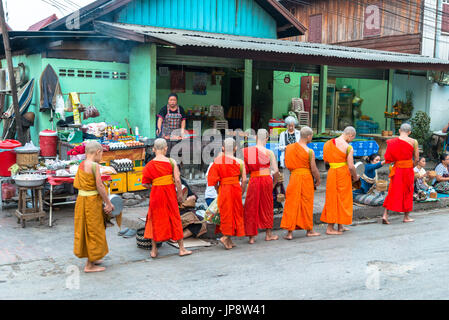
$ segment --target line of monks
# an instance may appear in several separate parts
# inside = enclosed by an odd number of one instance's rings
[[[243,161],[235,156],[237,148],[234,139],[230,138],[225,139],[222,152],[214,161],[209,171],[207,182],[209,186],[215,186],[218,194],[217,202],[220,216],[220,224],[216,228],[216,233],[222,233],[220,241],[227,250],[236,246],[232,241],[231,236],[248,236],[250,245],[254,243],[259,230],[266,230],[265,241],[277,240],[279,236],[273,235],[273,189],[279,178],[279,171],[274,153],[265,147],[269,137],[268,133],[264,128],[257,131],[256,146],[243,149]],[[154,147],[156,157],[145,166],[143,174],[143,184],[148,187],[152,185],[144,238],[152,239],[153,243],[151,257],[157,257],[156,242],[171,240],[179,241],[180,256],[192,254],[183,247],[183,233],[178,206],[181,196],[180,174],[175,161],[166,157],[167,145],[165,139],[156,139]],[[306,146],[313,139],[313,130],[308,127],[302,127],[300,142],[288,145],[285,152],[285,165],[291,173],[290,181],[286,190],[284,211],[280,227],[288,232],[284,239],[292,240],[294,230],[303,229],[308,237],[321,235],[313,230],[313,211],[314,191],[320,183],[320,176],[316,165],[314,152]],[[352,224],[353,209],[352,184],[359,179],[354,166],[353,150],[349,143],[357,136],[354,127],[346,127],[341,136],[324,143],[323,158],[330,166],[327,178],[325,203],[320,220],[328,225],[326,234],[340,235],[349,229],[343,226]],[[420,157],[416,140],[410,138],[411,128],[407,123],[400,127],[400,137],[388,141],[388,145],[385,156],[386,163],[394,164],[390,173],[390,184],[384,207],[383,223],[388,224],[388,210],[404,213],[404,222],[413,222],[409,215],[413,207],[413,168]],[[246,190],[246,200],[243,206],[242,197]]]
[[[222,234],[220,241],[227,250],[236,246],[232,241],[231,236],[249,236],[249,243],[253,244],[259,230],[266,229],[265,240],[270,241],[279,239],[273,232],[273,189],[280,177],[275,155],[265,147],[268,139],[268,132],[261,128],[257,134],[256,146],[243,149],[243,161],[235,157],[236,145],[232,138],[225,139],[222,152],[214,161],[209,170],[207,184],[217,189],[220,224],[215,231]],[[79,191],[75,208],[74,227],[74,254],[80,258],[88,258],[84,272],[96,272],[105,270],[101,260],[108,252],[105,230],[106,223],[105,214],[115,210],[102,183],[98,162],[102,159],[102,146],[97,142],[89,142],[86,146],[86,160],[81,164],[73,184]],[[180,257],[192,254],[183,245],[183,230],[178,205],[182,200],[182,189],[179,169],[174,160],[167,157],[167,142],[163,139],[156,139],[154,149],[156,156],[144,167],[142,184],[151,189],[149,208],[146,221],[144,237],[152,240],[151,258],[157,257],[157,242],[172,240],[178,242]],[[303,126],[299,142],[286,146],[285,163],[291,174],[285,197],[284,211],[280,227],[287,231],[285,239],[292,240],[294,230],[305,229],[307,236],[319,236],[313,229],[313,211],[314,191],[320,183],[320,176],[316,166],[314,152],[306,146],[312,140],[313,130]],[[325,143],[323,159],[330,165],[327,178],[325,204],[320,220],[328,225],[326,234],[339,235],[348,229],[343,226],[352,224],[353,207],[352,182],[359,179],[353,163],[353,151],[349,143],[356,137],[355,128],[347,127],[341,136]],[[410,124],[402,124],[399,138],[389,140],[385,156],[385,162],[394,164],[390,172],[390,184],[384,206],[383,223],[388,225],[388,210],[404,213],[404,222],[413,222],[409,215],[413,208],[414,167],[419,159],[419,153],[417,141],[410,138],[411,128]],[[242,203],[242,195],[246,192],[245,206]]]

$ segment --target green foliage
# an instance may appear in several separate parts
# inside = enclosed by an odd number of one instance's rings
[[[430,123],[431,119],[426,113],[422,111],[418,111],[412,119],[410,120],[412,128],[412,132],[411,137],[415,138],[418,142],[420,146],[421,144],[423,147],[424,154],[429,154],[430,150],[430,139],[432,134],[430,130]]]

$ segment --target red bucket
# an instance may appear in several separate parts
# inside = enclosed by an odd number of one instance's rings
[[[0,176],[7,177],[11,176],[11,172],[7,170],[10,168],[10,167],[16,163],[16,154],[13,150],[14,149],[22,146],[20,142],[15,140],[9,140],[9,139],[0,142]],[[10,150],[12,151],[4,151],[6,150]]]
[[[57,144],[58,138],[57,133],[56,131],[48,130],[42,130],[39,135],[40,155],[43,157],[56,157],[57,153]]]

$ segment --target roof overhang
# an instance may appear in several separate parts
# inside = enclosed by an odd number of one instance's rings
[[[449,71],[449,61],[417,55],[393,52],[342,46],[259,38],[193,31],[107,22],[95,21],[94,26],[96,31],[102,34],[122,40],[131,40],[144,43],[151,42],[174,46],[180,54],[225,57],[231,57],[270,61],[278,61],[296,63],[326,65],[391,69],[422,70],[428,70]]]

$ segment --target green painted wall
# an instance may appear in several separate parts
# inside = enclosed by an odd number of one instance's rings
[[[90,105],[91,101],[96,106],[100,113],[98,118],[83,120],[83,123],[98,122],[104,121],[116,125],[127,126],[124,120],[128,115],[128,80],[106,79],[71,77],[59,77],[62,93],[75,92],[97,92],[93,95],[80,95],[81,101],[85,105]],[[42,58],[40,54],[27,56],[15,56],[12,63],[16,66],[20,62],[24,63],[26,67],[26,74],[28,79],[35,78],[35,86],[32,101],[29,110],[35,113],[35,126],[31,128],[31,136],[33,143],[37,145],[40,131],[51,128],[50,117],[50,111],[42,112],[39,111],[40,101],[40,88],[39,79],[46,66],[50,64],[57,74],[60,68],[78,69],[100,71],[107,71],[128,72],[128,65],[121,63],[100,62],[79,60],[59,59],[52,59]],[[67,100],[68,95],[64,95],[64,100]],[[57,120],[55,119],[54,129],[56,129],[56,124]],[[66,116],[71,115],[71,113],[66,113]],[[1,62],[5,65],[5,61]]]
[[[385,119],[384,114],[387,101],[387,87],[388,81],[384,80],[356,79],[337,78],[336,82],[337,90],[342,88],[343,84],[349,86],[353,89],[355,89],[355,93],[364,100],[362,106],[362,114],[372,117],[374,121],[379,123],[379,133],[384,130],[385,124]]]
[[[186,88],[185,93],[177,93],[179,103],[185,110],[196,105],[200,106],[221,105],[222,91],[222,85],[217,81],[215,85],[212,85],[210,75],[208,76],[207,89],[207,95],[197,95],[192,93],[194,72],[186,72]],[[156,112],[158,113],[162,107],[166,105],[168,100],[168,96],[171,92],[170,87],[170,76],[160,76],[158,72],[157,79],[157,92],[156,105],[157,103]]]

